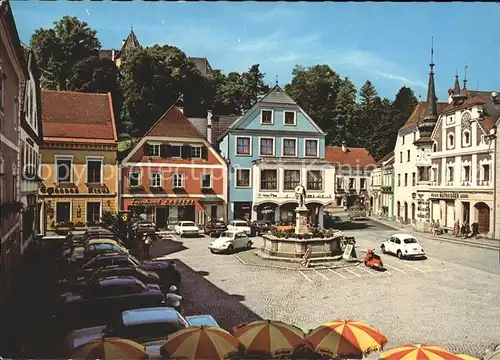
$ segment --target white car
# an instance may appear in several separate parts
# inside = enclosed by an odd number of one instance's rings
[[[233,253],[237,249],[249,249],[252,247],[253,243],[244,231],[237,231],[229,230],[222,233],[219,238],[210,243],[208,247],[212,253],[219,253],[224,252]]]
[[[234,220],[230,222],[228,226],[227,225],[228,230],[235,231],[242,231],[246,233],[248,236],[251,232],[251,229],[249,225],[246,221],[240,220]]]
[[[394,234],[387,240],[381,245],[381,249],[382,253],[389,253],[397,255],[399,259],[421,257],[426,257],[424,250],[417,239],[413,236],[408,234]]]
[[[182,221],[175,225],[174,229],[175,233],[181,236],[181,237],[187,235],[194,235],[198,236],[200,234],[200,230],[199,228],[194,222],[190,221]]]

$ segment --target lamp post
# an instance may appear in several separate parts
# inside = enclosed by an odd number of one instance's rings
[[[493,225],[493,238],[497,237],[496,236],[496,222],[495,218],[498,216],[496,207],[497,199],[497,192],[496,179],[498,175],[496,170],[498,166],[497,155],[497,149],[498,147],[496,142],[494,144],[494,158],[493,165],[494,163],[493,182],[493,214],[494,218]],[[497,138],[497,128],[495,124],[490,130],[489,134],[485,136],[490,142],[496,141]]]

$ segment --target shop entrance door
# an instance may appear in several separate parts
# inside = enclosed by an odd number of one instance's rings
[[[168,208],[166,207],[156,207],[156,225],[158,229],[166,229],[168,226]]]
[[[217,218],[217,214],[218,206],[216,205],[211,205],[211,214],[210,216],[211,220],[217,220],[218,216]]]
[[[463,214],[462,223],[464,222],[468,222],[470,226],[470,203],[468,202],[462,202],[463,206]]]

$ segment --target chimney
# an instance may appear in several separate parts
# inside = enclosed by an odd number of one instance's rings
[[[213,111],[209,110],[207,112],[207,140],[211,145],[212,143],[212,112]]]
[[[177,108],[182,112],[180,113],[184,113],[184,108],[180,106]]]
[[[343,140],[342,145],[342,151],[345,153],[347,153],[347,145],[346,140]]]

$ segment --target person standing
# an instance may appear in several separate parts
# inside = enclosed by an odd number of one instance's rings
[[[143,239],[143,245],[144,259],[150,260],[149,259],[150,257],[151,239],[145,232]]]
[[[307,267],[307,269],[310,265],[312,252],[312,247],[311,245],[307,245],[306,251],[303,257],[303,260],[299,263],[303,266]]]
[[[460,222],[461,221],[457,220],[454,225],[453,234],[456,238],[457,237],[460,235]]]

